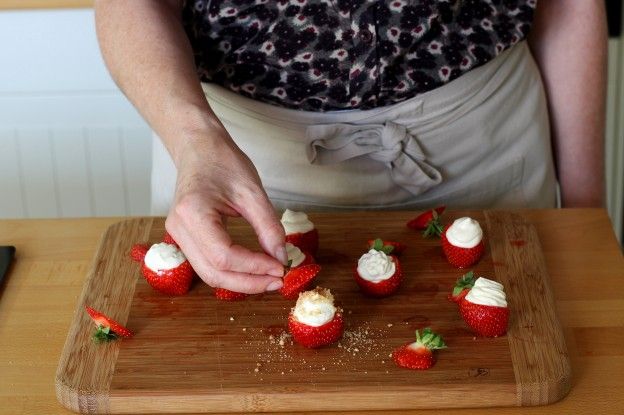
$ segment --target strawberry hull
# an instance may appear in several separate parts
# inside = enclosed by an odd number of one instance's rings
[[[507,330],[509,318],[509,307],[490,306],[472,303],[464,298],[460,302],[459,310],[463,319],[470,328],[478,334],[485,337],[496,337],[504,335]]]
[[[458,247],[450,243],[445,235],[448,229],[447,227],[441,235],[441,242],[443,251],[449,263],[458,268],[466,268],[478,262],[484,253],[485,247],[483,240],[480,241],[475,247],[467,248]]]
[[[417,352],[411,349],[411,344],[407,344],[398,348],[392,353],[392,357],[395,363],[400,367],[417,370],[425,370],[431,368],[435,363],[436,359],[432,351],[425,348],[421,348]]]
[[[309,253],[313,256],[316,256],[319,244],[319,238],[317,229],[316,228],[304,233],[295,233],[286,235],[286,242],[290,243],[296,246],[305,253]]]
[[[390,278],[376,283],[369,281],[361,277],[358,272],[356,266],[354,270],[354,278],[360,289],[366,295],[374,297],[385,297],[391,295],[397,290],[401,283],[403,278],[400,264],[397,258],[393,256],[389,256],[395,265],[395,272]]]
[[[194,271],[188,260],[187,260],[175,268],[168,270],[162,270],[158,272],[153,271],[143,263],[141,269],[144,277],[153,288],[167,295],[183,295],[187,293],[190,287],[194,275]]]
[[[321,326],[316,327],[307,325],[298,321],[291,312],[289,316],[288,321],[288,329],[294,340],[303,346],[309,348],[317,348],[331,344],[339,340],[342,336],[344,325],[341,313],[336,312],[333,319],[329,322]]]

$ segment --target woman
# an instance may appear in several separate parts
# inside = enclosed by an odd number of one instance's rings
[[[113,77],[163,142],[154,144],[153,193],[156,214],[170,209],[165,226],[185,252],[201,278],[212,286],[250,293],[280,289],[283,264],[286,260],[283,231],[272,205],[305,208],[417,208],[443,203],[456,207],[551,207],[555,205],[555,171],[551,154],[551,138],[563,206],[595,206],[603,203],[603,149],[606,43],[604,1],[571,2],[564,0],[539,1],[529,0],[511,0],[494,5],[484,0],[431,1],[316,0],[96,1],[96,19],[101,48]],[[232,243],[225,229],[225,217],[241,215],[253,226],[265,253],[252,252]]]

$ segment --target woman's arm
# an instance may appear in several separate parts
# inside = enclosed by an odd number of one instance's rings
[[[95,2],[96,20],[99,42],[107,65],[115,81],[163,141],[172,156],[178,172],[175,200],[166,222],[167,229],[182,248],[200,277],[210,285],[242,292],[253,293],[280,288],[283,271],[282,263],[287,260],[284,245],[284,232],[262,187],[257,172],[251,162],[234,143],[207,103],[196,75],[192,50],[180,20],[182,2],[178,0],[103,0]],[[255,253],[233,243],[225,230],[225,217],[242,215],[254,227],[262,247],[270,255]]]
[[[604,162],[604,142],[606,93],[607,33],[604,0],[571,1],[567,0],[538,0],[533,29],[529,37],[529,44],[542,73],[549,105],[553,146],[561,189],[563,207],[603,206],[605,197]]]

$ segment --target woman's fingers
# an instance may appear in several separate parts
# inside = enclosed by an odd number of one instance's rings
[[[226,271],[220,271],[213,269],[204,269],[200,277],[209,285],[216,288],[224,288],[232,291],[250,294],[255,294],[270,291],[274,291],[280,289],[283,285],[281,278]]]

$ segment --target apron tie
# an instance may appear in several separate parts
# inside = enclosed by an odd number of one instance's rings
[[[387,165],[391,172],[391,177],[395,183],[415,195],[422,193],[442,182],[442,176],[438,170],[426,162],[426,158],[414,135],[409,134],[404,126],[390,121],[383,124],[358,125],[342,123],[313,125],[307,127],[308,143],[306,147],[307,157],[310,163],[318,165],[334,164],[363,155]]]

